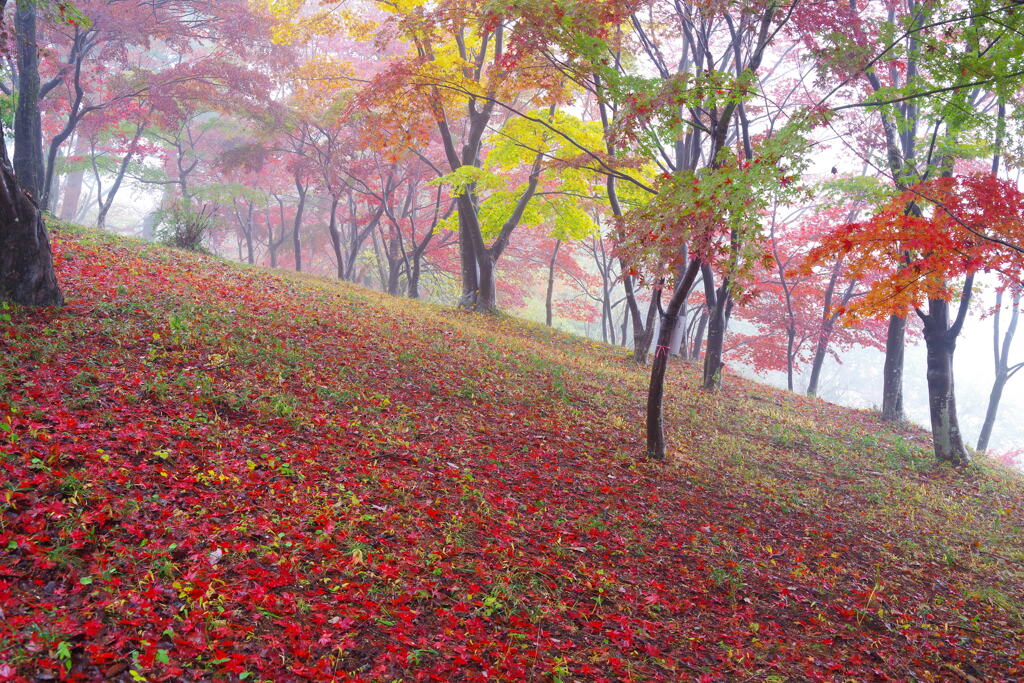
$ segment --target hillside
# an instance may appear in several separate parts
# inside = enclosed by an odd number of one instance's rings
[[[671,367],[667,418],[674,458],[664,466],[637,460],[645,373],[630,366],[623,351],[503,318],[465,314],[315,278],[262,270],[62,227],[54,235],[57,265],[69,304],[61,310],[6,310],[0,326],[0,680],[320,680],[349,677],[361,680],[1006,680],[1024,677],[1024,487],[1018,476],[981,464],[960,473],[935,467],[919,430],[893,433],[873,416],[728,377],[721,397],[694,391],[695,375],[679,363]]]

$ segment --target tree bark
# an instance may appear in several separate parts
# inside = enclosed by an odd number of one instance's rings
[[[296,175],[295,183],[299,199],[293,224],[292,237],[295,265],[295,269],[298,273],[302,271],[302,259],[300,234],[304,210],[307,194],[307,187],[303,185],[300,178]]]
[[[657,460],[663,460],[666,454],[663,417],[664,380],[669,358],[669,349],[673,332],[678,322],[679,312],[689,293],[700,267],[700,262],[695,257],[690,262],[681,280],[677,285],[661,319],[658,341],[652,365],[646,412],[647,456]]]
[[[708,315],[707,306],[703,306],[701,310],[700,316],[694,338],[690,356],[695,361],[700,361],[702,356],[702,350],[703,342],[708,320]]]
[[[336,260],[337,279],[341,280],[344,279],[345,271],[345,262],[343,256],[341,245],[341,236],[337,227],[337,208],[341,199],[337,196],[332,196],[331,200],[328,230]]]
[[[22,305],[38,306],[61,305],[63,301],[54,270],[48,235],[41,213],[34,199],[22,188],[8,159],[2,131],[0,129],[0,300],[9,300]]]
[[[903,374],[905,343],[906,319],[893,314],[890,318],[888,327],[883,372],[883,392],[882,415],[884,420],[897,422],[904,420],[903,393]]]
[[[555,246],[550,260],[545,303],[546,319],[546,326],[552,327],[553,313],[553,297],[555,264],[561,244],[561,240],[556,240]],[[602,330],[604,333],[604,309],[602,312]]]
[[[959,429],[955,400],[953,366],[953,355],[955,348],[955,335],[950,334],[948,323],[948,304],[945,300],[929,300],[929,312],[925,320],[925,337],[927,356],[927,376],[929,407],[935,456],[938,460],[956,465],[966,465],[969,461]]]
[[[41,202],[44,194],[44,170],[42,148],[41,114],[39,106],[40,90],[40,79],[36,27],[37,11],[33,3],[19,3],[15,12],[15,28],[17,48],[18,88],[18,101],[14,125],[14,143],[13,170],[22,187],[37,203]]]
[[[703,369],[703,389],[715,391],[721,387],[722,377],[724,344],[729,316],[731,312],[731,284],[728,278],[723,279],[722,285],[716,290],[713,284],[713,276],[709,266],[702,266],[708,312],[708,330]]]

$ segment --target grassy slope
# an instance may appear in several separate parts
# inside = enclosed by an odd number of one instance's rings
[[[620,351],[514,321],[467,315],[322,280],[248,268],[64,228],[55,234],[58,267],[70,304],[60,311],[11,311],[0,333],[0,681],[49,670],[75,678],[302,680],[308,678],[625,679],[1001,679],[1024,676],[1024,484],[1009,473],[977,466],[963,473],[934,469],[919,431],[893,433],[872,415],[780,392],[732,377],[717,398],[693,390],[696,375],[679,364],[671,368],[668,415],[674,460],[665,467],[636,461],[645,373],[629,366]]]

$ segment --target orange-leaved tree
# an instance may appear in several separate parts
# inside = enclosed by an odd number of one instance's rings
[[[1021,282],[1024,270],[1024,195],[1015,184],[986,173],[944,176],[916,184],[892,198],[868,220],[841,225],[822,239],[822,243],[810,253],[805,268],[841,255],[846,258],[849,277],[872,282],[863,295],[842,311],[846,318],[918,315],[923,324],[927,353],[927,377],[929,405],[935,455],[939,460],[961,465],[969,462],[958,425],[954,391],[953,356],[958,337],[967,316],[976,274],[991,271],[1008,281]]]

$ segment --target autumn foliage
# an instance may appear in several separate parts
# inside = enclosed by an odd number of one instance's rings
[[[851,316],[877,317],[891,314],[904,315],[916,308],[922,308],[929,299],[949,300],[958,293],[953,287],[962,277],[982,272],[996,273],[1012,282],[1019,282],[1024,274],[1024,253],[1009,246],[1024,243],[1024,195],[1014,183],[984,173],[943,177],[920,183],[897,195],[866,221],[845,224],[834,230],[811,252],[808,263],[837,255],[847,256],[847,273],[853,278],[873,280],[864,296],[851,302],[846,312]]]
[[[679,463],[669,467],[640,461],[630,398],[646,378],[612,349],[504,319],[450,312],[319,279],[229,266],[223,261],[62,230],[55,236],[56,266],[71,295],[63,310],[6,310],[0,318],[0,408],[0,680],[344,679],[349,680],[724,680],[765,673],[800,680],[948,678],[961,671],[1000,680],[1024,675],[1024,633],[1011,606],[1024,597],[1019,564],[1001,560],[1024,548],[1020,482],[982,471],[971,480],[928,468],[921,432],[890,433],[871,416],[731,379],[716,400],[694,390],[690,372],[669,385],[677,400],[666,416],[679,439]],[[937,537],[969,513],[973,524]]]

